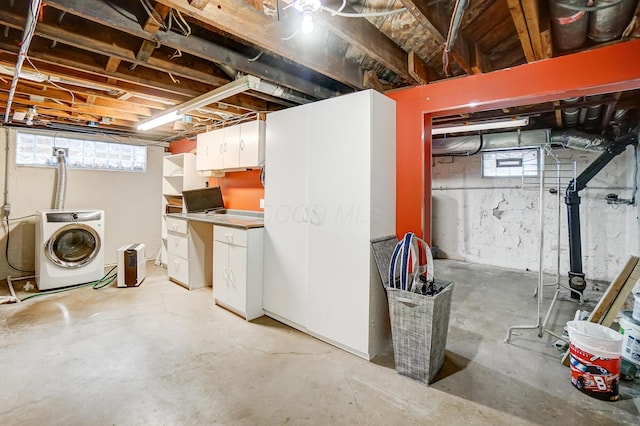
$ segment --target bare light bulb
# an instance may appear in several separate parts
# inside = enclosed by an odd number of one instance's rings
[[[304,12],[301,24],[301,31],[306,34],[307,34],[312,32],[314,28],[314,24],[312,18],[312,16],[310,12]]]

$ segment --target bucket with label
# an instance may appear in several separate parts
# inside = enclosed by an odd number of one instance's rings
[[[618,397],[622,344],[622,335],[607,327],[586,321],[568,321],[567,326],[570,343],[570,359],[571,381],[574,386],[584,393],[593,397],[604,400],[615,401]]]
[[[620,333],[622,336],[622,358],[628,361],[638,367],[640,367],[640,322],[633,319],[630,311],[623,311],[619,319]]]

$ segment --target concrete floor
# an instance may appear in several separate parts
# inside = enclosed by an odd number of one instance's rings
[[[112,286],[102,290],[84,288],[0,307],[0,349],[2,372],[0,391],[0,423],[4,425],[30,425],[247,424],[365,424],[369,425],[410,424],[525,424],[638,425],[640,417],[640,384],[622,383],[618,402],[604,402],[585,396],[570,385],[569,369],[560,365],[560,353],[550,345],[555,339],[546,335],[540,340],[534,331],[517,332],[509,345],[503,342],[509,324],[535,324],[536,305],[532,294],[537,274],[438,260],[436,266],[436,277],[455,281],[445,366],[430,388],[394,373],[391,348],[370,363],[265,317],[250,323],[212,304],[211,288],[191,292],[166,280],[166,271],[148,264],[148,277],[140,288],[119,289]],[[576,309],[574,302],[562,301],[552,317],[558,331]]]

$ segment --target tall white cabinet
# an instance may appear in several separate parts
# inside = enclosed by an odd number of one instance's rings
[[[265,182],[265,220],[263,306],[265,314],[369,360],[381,351],[389,339],[389,320],[385,294],[371,252],[370,240],[395,234],[395,134],[395,102],[379,93],[369,90],[267,114]]]

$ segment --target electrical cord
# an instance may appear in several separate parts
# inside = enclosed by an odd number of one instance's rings
[[[98,280],[79,284],[60,289],[43,292],[36,293],[32,295],[26,297],[20,300],[22,302],[37,297],[53,294],[59,293],[85,287],[90,286],[95,290],[103,289],[112,283],[117,277],[117,273],[110,275],[116,268],[118,266],[113,266],[103,277]]]
[[[31,273],[36,272],[32,270],[25,270],[17,267],[12,264],[9,258],[9,253],[10,233],[10,229],[9,218],[7,217],[5,218],[6,228],[5,251],[5,256],[7,263],[9,267],[15,270],[20,272]],[[29,216],[24,216],[27,217],[34,216],[36,215],[31,215]],[[15,219],[19,219],[21,218],[17,218]]]

